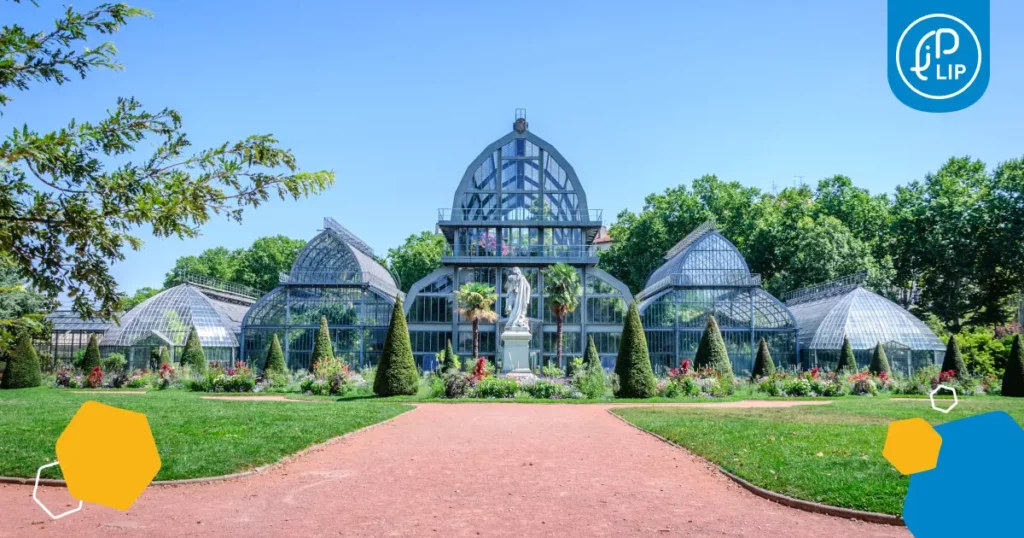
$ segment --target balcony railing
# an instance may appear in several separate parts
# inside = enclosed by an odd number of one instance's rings
[[[439,208],[438,213],[438,221],[443,222],[538,222],[601,224],[604,210],[596,209],[569,212],[524,208],[507,209],[489,208],[469,208],[453,210],[452,208]]]
[[[522,246],[502,246],[498,248],[490,248],[476,245],[468,246],[457,245],[454,248],[449,244],[445,249],[443,257],[465,257],[494,259],[521,260],[533,258],[547,258],[597,260],[597,247],[591,245],[544,245]]]

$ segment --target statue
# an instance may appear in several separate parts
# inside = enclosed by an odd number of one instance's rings
[[[529,282],[519,267],[514,267],[505,284],[506,291],[506,303],[505,314],[509,316],[505,327],[506,331],[530,333],[529,321],[527,315],[532,290]]]

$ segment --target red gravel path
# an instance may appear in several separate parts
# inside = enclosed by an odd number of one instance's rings
[[[199,535],[294,536],[333,535],[360,536],[763,536],[790,537],[811,536],[910,537],[906,529],[856,522],[789,509],[752,495],[725,478],[704,461],[626,425],[608,414],[606,405],[426,404],[387,423],[307,454],[262,475],[211,484],[151,487],[126,514],[89,504],[82,512],[51,522],[31,500],[31,486],[0,485],[0,536],[195,536]],[[40,488],[41,496],[57,505],[50,509],[63,510],[59,500],[71,501],[62,488]]]

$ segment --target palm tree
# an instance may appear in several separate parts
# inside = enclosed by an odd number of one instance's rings
[[[455,293],[459,312],[463,318],[472,321],[473,339],[473,359],[479,358],[479,335],[478,326],[480,321],[494,322],[499,315],[491,309],[497,299],[494,287],[478,282],[470,282],[461,286]]]
[[[546,268],[543,273],[545,301],[550,307],[551,312],[556,322],[556,339],[557,361],[560,368],[562,362],[563,340],[563,324],[566,317],[569,313],[575,311],[579,305],[582,292],[582,287],[577,270],[571,266],[564,263],[559,263]]]

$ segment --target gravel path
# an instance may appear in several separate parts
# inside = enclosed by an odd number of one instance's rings
[[[392,421],[307,454],[262,475],[203,485],[151,487],[127,513],[87,504],[82,512],[51,522],[31,500],[31,486],[0,485],[0,504],[3,508],[0,536],[194,536],[198,535],[295,536],[330,535],[359,536],[787,536],[909,537],[907,530],[818,515],[783,507],[755,496],[729,481],[704,461],[636,430],[607,414],[608,405],[426,404]],[[63,488],[40,488],[40,494],[56,510],[72,502]]]

